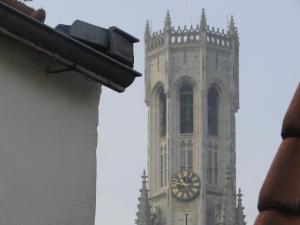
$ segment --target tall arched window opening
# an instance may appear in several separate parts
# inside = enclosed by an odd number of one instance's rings
[[[191,85],[186,83],[182,85],[179,92],[180,96],[180,133],[192,133],[193,131],[193,89]]]
[[[208,135],[218,135],[218,120],[219,102],[219,95],[217,90],[215,87],[211,87],[208,92],[208,101],[207,99],[208,105]]]
[[[159,99],[159,130],[160,138],[165,137],[166,133],[166,96],[164,92],[163,88],[161,88],[158,95]]]

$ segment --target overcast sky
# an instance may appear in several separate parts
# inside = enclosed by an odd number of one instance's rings
[[[254,0],[250,1],[242,0],[193,0],[193,25],[199,24],[201,8],[206,8],[208,25],[222,28],[226,28],[227,16],[233,14],[240,33],[240,109],[237,114],[237,185],[243,190],[246,219],[247,223],[252,225],[257,214],[256,206],[258,193],[267,171],[281,141],[280,134],[282,119],[296,87],[300,79],[300,28],[300,0]],[[137,200],[141,183],[140,176],[147,163],[146,155],[147,151],[147,111],[144,101],[144,78],[138,78],[135,82],[125,93],[119,94],[104,87],[99,109],[100,113],[98,155],[97,211],[96,225],[134,225]],[[115,0],[105,1],[87,0],[83,1],[77,0],[67,1],[51,0],[35,0],[30,4],[36,7],[43,7],[47,12],[46,23],[52,27],[59,23],[70,24],[77,18],[104,27],[117,26],[142,40],[135,48],[135,69],[143,73],[144,59],[143,33],[146,19],[152,20],[153,31],[162,29],[166,10],[170,10],[172,21],[174,26],[189,24],[188,7],[188,0]]]

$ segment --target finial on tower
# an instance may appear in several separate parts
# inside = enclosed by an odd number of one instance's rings
[[[241,202],[242,200],[243,193],[242,195],[241,191],[241,187],[240,189],[239,187],[237,196],[238,198],[238,202]]]
[[[165,18],[164,27],[164,31],[170,31],[171,29],[171,18],[169,10],[167,10],[167,13]]]
[[[236,28],[235,24],[233,15],[231,15],[229,25],[229,34],[231,35],[238,36],[237,26]]]
[[[244,212],[244,208],[242,204],[242,196],[243,196],[240,188],[239,188],[237,196],[238,203],[237,204],[237,215],[236,219],[237,225],[246,225]]]
[[[200,28],[202,31],[206,31],[207,23],[206,17],[205,10],[206,9],[202,8],[201,18],[200,23]]]
[[[150,29],[150,25],[148,20],[147,19],[146,23],[144,36],[144,40],[147,41],[151,36]]]
[[[230,32],[234,32],[235,28],[235,24],[233,15],[231,15],[230,18],[229,26],[229,30]]]
[[[144,171],[143,169],[142,182],[144,183],[148,182],[146,180],[147,178],[145,169]]]

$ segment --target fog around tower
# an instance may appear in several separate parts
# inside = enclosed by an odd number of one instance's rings
[[[228,17],[233,14],[239,31],[240,39],[240,108],[237,114],[236,148],[237,156],[237,187],[241,187],[243,194],[243,203],[245,207],[246,221],[252,225],[258,212],[256,208],[258,193],[271,162],[281,140],[280,131],[283,117],[295,89],[300,79],[300,66],[299,61],[300,43],[299,16],[300,4],[298,0],[278,1],[280,0],[252,1],[241,1],[235,0],[223,1],[209,0],[197,1],[193,0],[192,20],[193,26],[200,23],[201,8],[205,8],[209,25],[226,29]],[[138,78],[132,86],[123,94],[116,93],[104,87],[99,109],[98,177],[97,188],[97,208],[96,225],[130,225],[134,224],[138,192],[141,185],[141,176],[143,169],[147,167],[147,113],[144,101],[144,78]],[[145,22],[148,18],[154,31],[162,29],[166,10],[170,10],[172,21],[174,26],[189,24],[188,7],[188,2],[180,0],[152,1],[125,0],[98,1],[94,0],[82,1],[37,0],[28,4],[38,7],[43,7],[47,12],[46,24],[53,27],[60,23],[70,24],[77,18],[103,27],[116,26],[141,39],[135,50],[135,69],[144,72],[144,51],[143,38]]]

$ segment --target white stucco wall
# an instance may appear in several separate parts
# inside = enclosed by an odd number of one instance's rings
[[[98,113],[98,106],[101,87],[73,71],[65,73],[46,75],[47,57],[7,37],[0,35],[0,171],[0,225],[90,225],[94,224],[96,185],[96,156]]]

